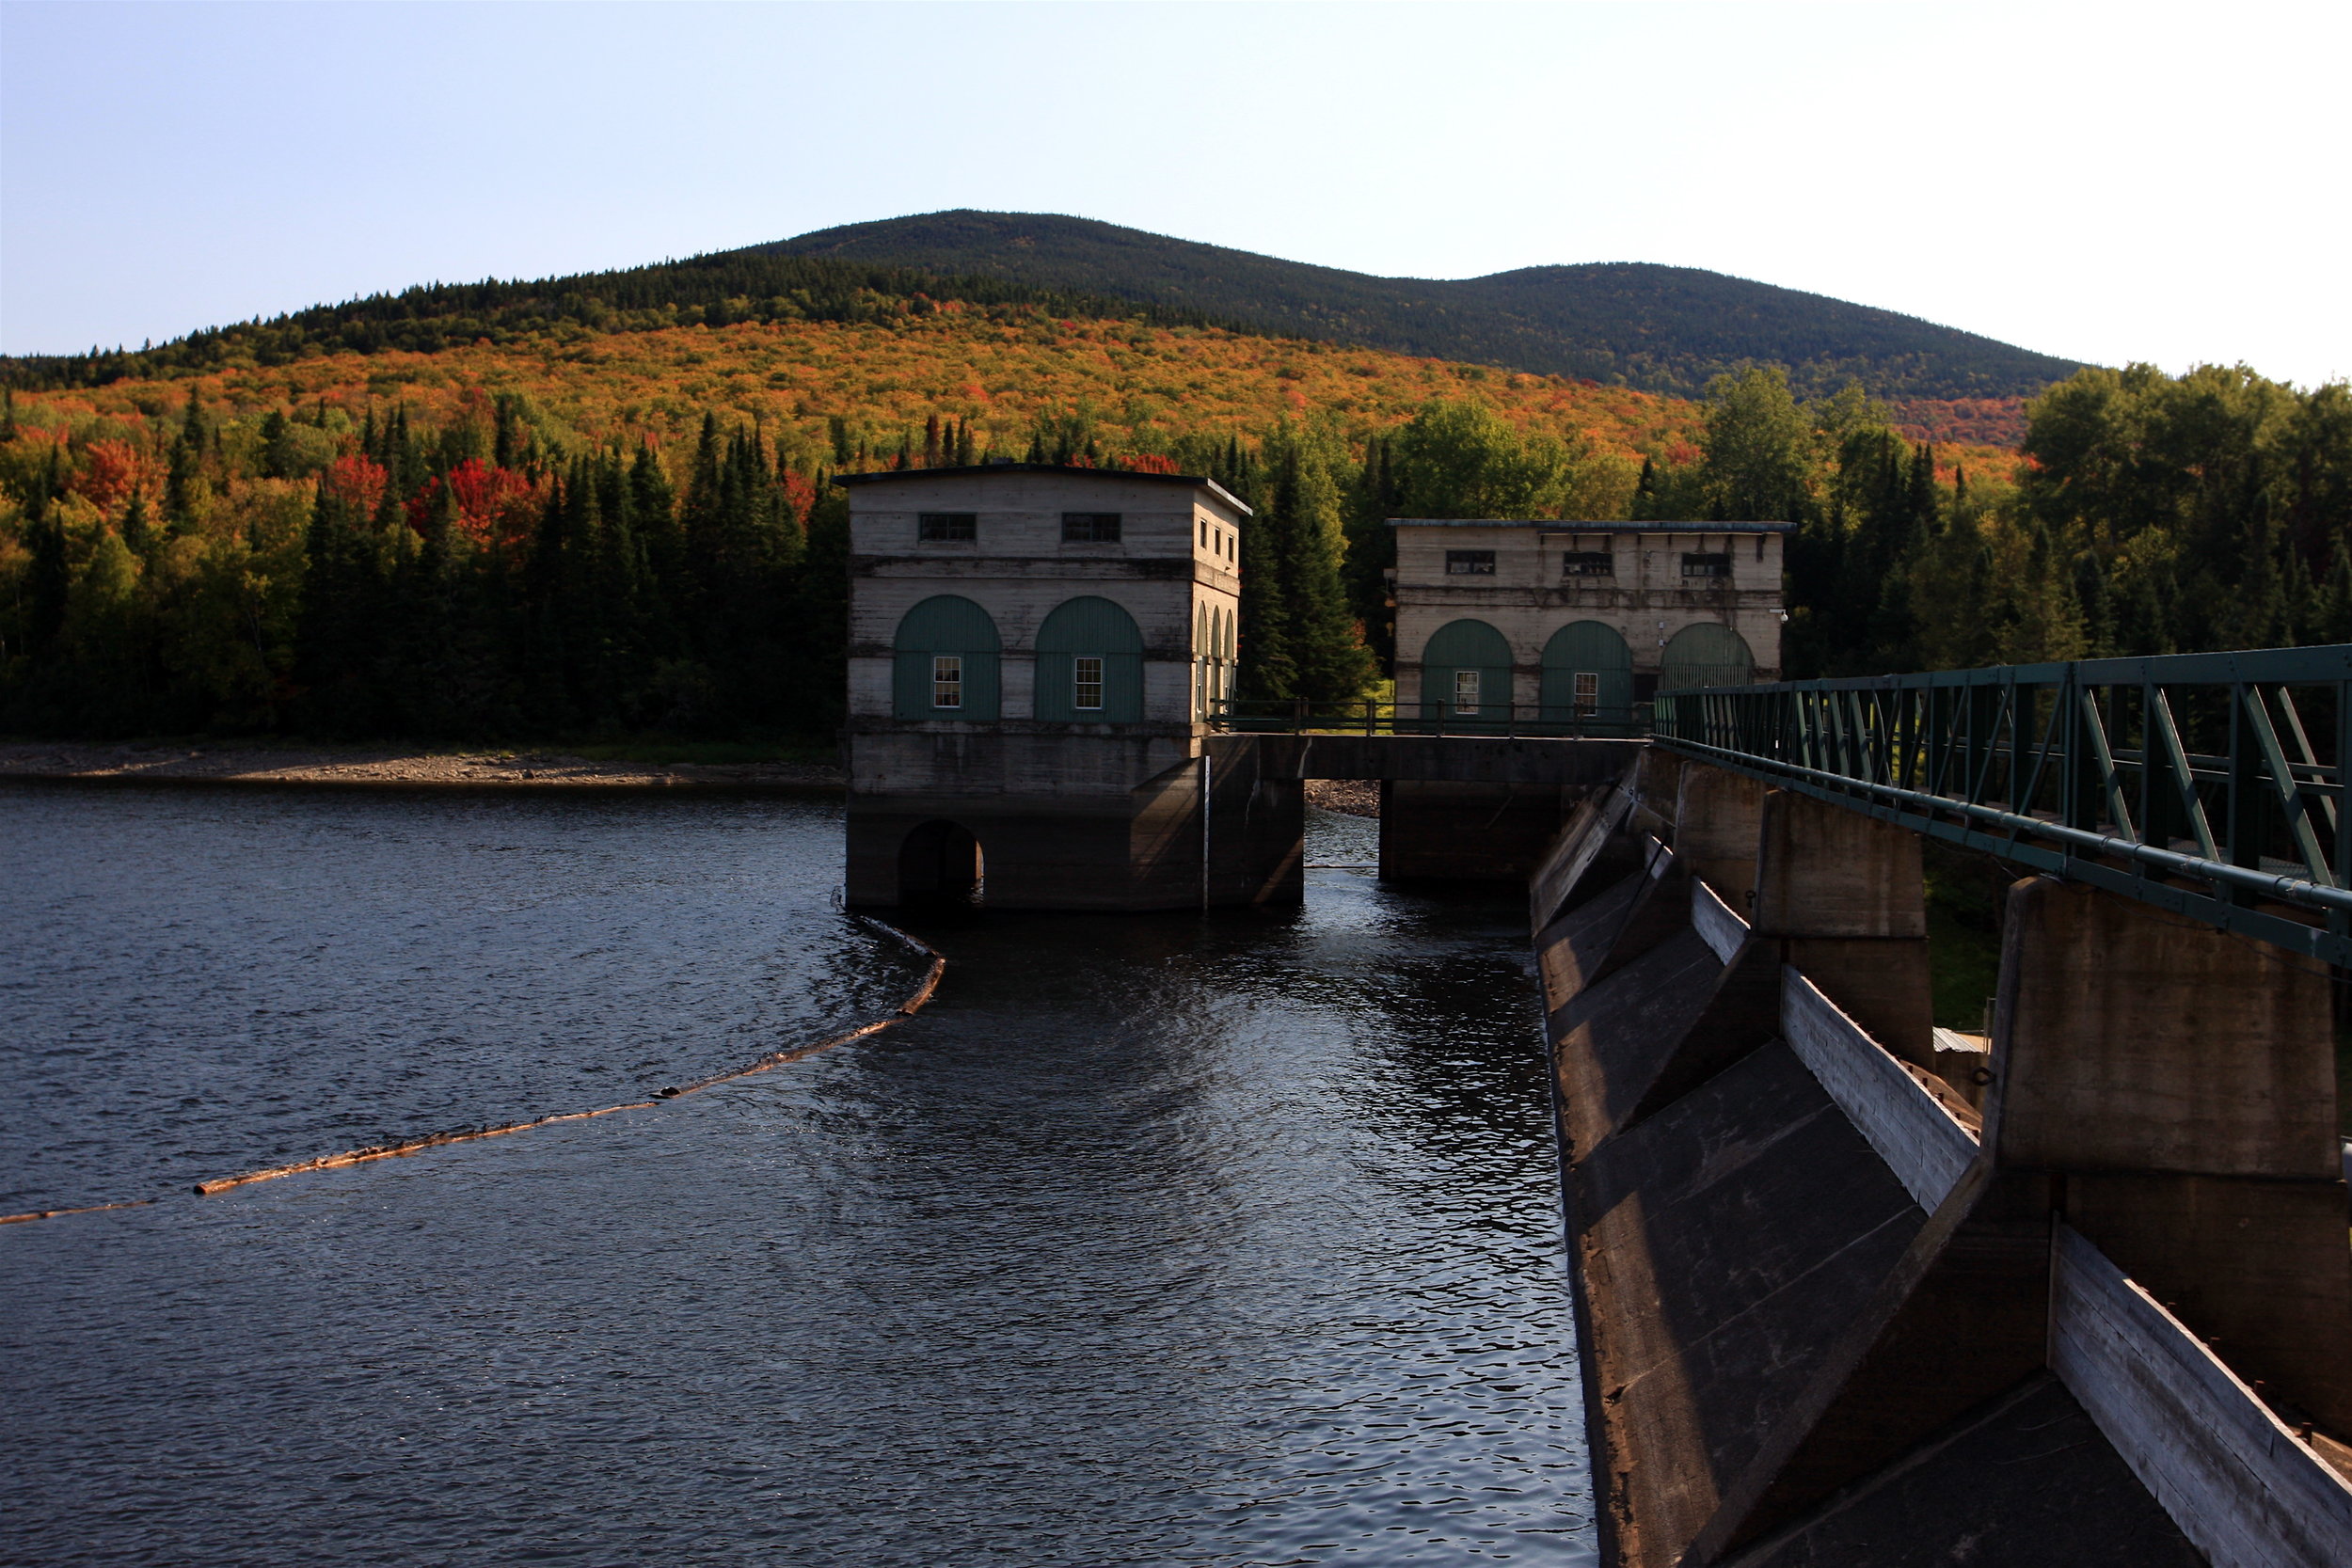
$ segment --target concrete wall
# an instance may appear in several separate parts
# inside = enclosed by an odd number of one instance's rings
[[[1653,749],[1629,770],[1612,809],[1581,812],[1537,873],[1539,933],[1604,1561],[1677,1568],[1942,1564],[2337,1564],[2352,1536],[2352,1447],[2344,1447],[2344,1371],[2352,1336],[2346,1190],[2334,1170],[2326,979],[2244,943],[2104,895],[2036,879],[2014,895],[1985,1115],[1888,1041],[1925,1006],[1907,972],[1917,913],[1916,853],[1833,806],[1691,775]],[[1708,884],[1714,874],[1754,889],[1749,925]],[[1623,839],[1612,854],[1579,834]]]
[[[1582,786],[1544,784],[1475,784],[1392,780],[1382,783],[1379,826],[1379,875],[1384,880],[1438,879],[1525,883],[1586,791]]]
[[[893,639],[906,610],[934,594],[954,594],[975,600],[993,617],[1004,646],[1002,711],[1008,722],[1035,719],[1035,637],[1052,610],[1075,596],[1097,595],[1120,604],[1136,620],[1144,639],[1146,721],[1186,728],[1196,721],[1194,660],[1223,654],[1199,643],[1203,609],[1230,624],[1238,607],[1240,508],[1212,487],[1157,476],[1014,466],[1001,468],[920,470],[850,477],[851,586],[848,702],[853,726],[892,721]],[[1123,537],[1116,544],[1064,543],[1060,518],[1066,510],[1121,514]],[[916,521],[923,511],[977,513],[977,538],[970,543],[921,541]],[[951,730],[975,726],[930,721]]]
[[[1295,904],[1303,895],[1303,791],[1299,781],[1264,768],[1250,737],[1235,737],[1213,758],[1182,755],[1180,746],[1167,739],[899,735],[857,736],[869,767],[854,779],[847,809],[847,899],[856,906],[889,907],[900,903],[908,838],[930,823],[949,823],[978,839],[984,876],[983,903],[993,909],[1141,911],[1248,904]],[[1204,773],[1210,787],[1205,822],[1201,805]],[[895,772],[887,758],[903,755],[907,766]],[[927,746],[948,756],[912,755]],[[898,787],[908,780],[931,781],[927,786]]]
[[[1209,483],[1177,477],[1015,466],[850,476],[851,548],[847,897],[856,904],[891,906],[900,899],[905,845],[927,823],[950,823],[979,840],[987,904],[1005,909],[1159,909],[1295,897],[1300,815],[1295,781],[1257,787],[1257,758],[1245,745],[1234,763],[1253,783],[1232,801],[1232,820],[1202,837],[1200,785],[1204,701],[1229,684],[1239,583],[1239,536],[1248,510]],[[1086,595],[1112,600],[1133,617],[1142,639],[1142,716],[1134,722],[1063,721],[1038,718],[1036,637],[1054,609]],[[988,611],[1001,644],[997,720],[899,719],[895,712],[895,644],[901,619],[921,600],[952,593]],[[1064,541],[1064,513],[1119,513],[1122,523],[1117,542]],[[974,514],[973,540],[923,540],[919,515],[935,512]],[[1214,822],[1229,790],[1220,779],[1208,815]]]
[[[1556,522],[1399,522],[1395,579],[1398,703],[1410,705],[1421,701],[1421,652],[1433,632],[1454,619],[1474,618],[1493,626],[1512,646],[1514,703],[1532,711],[1540,701],[1541,653],[1554,632],[1572,622],[1593,620],[1611,626],[1626,639],[1631,655],[1637,700],[1645,700],[1657,681],[1665,643],[1686,626],[1705,621],[1730,626],[1747,641],[1760,682],[1780,678],[1783,525],[1645,525]],[[1562,578],[1564,551],[1612,550],[1618,569],[1613,578]],[[1682,578],[1683,552],[1722,552],[1728,544],[1734,576],[1727,581]],[[1461,549],[1492,549],[1497,568],[1492,578],[1448,575],[1445,553]]]

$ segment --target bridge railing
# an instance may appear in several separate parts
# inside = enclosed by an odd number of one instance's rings
[[[1645,738],[1651,733],[1648,704],[1615,709],[1581,709],[1550,705],[1485,704],[1469,710],[1439,703],[1401,704],[1368,700],[1319,705],[1303,700],[1226,699],[1212,704],[1208,721],[1227,733],[1324,734],[1486,736],[1491,737]]]
[[[2344,783],[2352,774],[2352,644],[2326,647],[2107,659],[1659,693],[1653,708],[1657,740],[1675,750],[2031,867],[2057,873],[2344,965],[2352,965],[2352,829]]]

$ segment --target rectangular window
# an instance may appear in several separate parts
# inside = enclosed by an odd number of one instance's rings
[[[1447,550],[1446,555],[1446,568],[1448,575],[1495,575],[1495,552],[1491,550]]]
[[[1729,578],[1731,574],[1731,559],[1728,552],[1719,553],[1683,553],[1681,574],[1684,578]]]
[[[1573,677],[1573,697],[1575,711],[1580,714],[1591,714],[1597,711],[1600,681],[1598,672],[1575,672]]]
[[[1482,672],[1475,669],[1459,669],[1454,672],[1453,710],[1458,714],[1476,714],[1481,708]]]
[[[1208,549],[1210,543],[1209,524],[1206,518],[1200,518],[1199,522],[1199,529],[1200,547]]]
[[[962,707],[963,681],[962,662],[961,655],[935,655],[932,661],[933,707],[947,709]]]
[[[918,538],[920,542],[975,542],[977,535],[977,515],[969,513],[923,513],[918,515]]]
[[[1065,543],[1115,543],[1120,541],[1122,515],[1115,513],[1084,513],[1067,512],[1062,515],[1062,538]]]
[[[1073,707],[1082,710],[1101,710],[1104,706],[1104,660],[1101,657],[1080,656],[1073,658]]]
[[[1613,576],[1613,554],[1607,551],[1578,551],[1563,553],[1563,574],[1565,578]]]

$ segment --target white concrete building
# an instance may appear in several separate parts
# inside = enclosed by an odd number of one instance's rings
[[[851,569],[849,665],[850,898],[858,903],[893,904],[902,892],[954,890],[986,873],[988,902],[1008,907],[1165,907],[1230,895],[1208,870],[1198,814],[1208,705],[1231,694],[1237,641],[1240,535],[1250,509],[1203,477],[1006,464],[839,476],[850,498]]]
[[[1393,518],[1398,559],[1394,573],[1398,711],[1432,720],[1624,722],[1660,689],[1772,681],[1780,678],[1783,546],[1790,523],[1602,522]]]

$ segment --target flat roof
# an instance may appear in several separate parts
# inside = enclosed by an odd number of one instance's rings
[[[1016,474],[1048,474],[1094,477],[1179,484],[1206,490],[1245,516],[1254,515],[1251,508],[1206,476],[1142,472],[1118,468],[1085,468],[1059,465],[1019,463],[993,464],[902,469],[859,474],[835,474],[832,483],[845,486],[947,478]]]
[[[1666,521],[1640,522],[1554,519],[1468,519],[1391,517],[1386,520],[1389,527],[1493,528],[1524,528],[1554,532],[1585,533],[1613,532],[1659,533],[1784,533],[1794,531],[1795,523],[1772,521],[1722,522],[1716,521]]]

